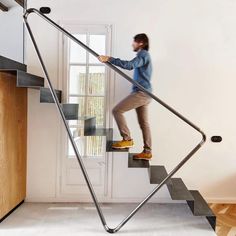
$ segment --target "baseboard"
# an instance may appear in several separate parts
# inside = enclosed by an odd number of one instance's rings
[[[0,219],[0,223],[4,220],[17,209],[20,205],[24,203],[24,200],[22,201],[18,204],[9,212],[3,217]]]
[[[236,198],[206,198],[205,199],[207,202],[208,203],[224,204],[224,203],[229,204],[236,204]]]

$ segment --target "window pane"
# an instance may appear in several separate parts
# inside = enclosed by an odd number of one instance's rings
[[[104,137],[100,136],[89,136],[91,137],[87,137],[87,149],[86,147],[87,156],[103,156],[105,142],[104,141]]]
[[[84,66],[70,66],[70,79],[69,94],[74,94],[78,95],[85,94],[86,72],[86,67]]]
[[[70,40],[70,63],[86,63],[86,50],[84,49],[76,43],[74,41]],[[82,34],[80,35],[78,34],[74,35],[74,36],[85,44],[86,44],[86,35]]]
[[[91,95],[104,95],[105,91],[105,67],[103,66],[91,66],[89,67],[88,84],[88,94]]]
[[[79,104],[79,117],[85,116],[85,98],[83,97],[70,97],[69,99],[69,103],[74,103]],[[70,122],[69,120],[69,125],[75,125],[80,126],[82,125],[82,121],[80,120],[76,121],[78,120],[71,120]]]
[[[96,118],[96,124],[99,126],[103,126],[104,122],[104,97],[87,97],[87,115],[90,116],[95,116]]]
[[[98,156],[103,157],[104,153],[105,143],[105,138],[101,136],[92,136],[88,137],[81,137],[75,140],[77,146],[80,154],[83,156],[88,157],[96,157]],[[69,158],[73,158],[75,155],[74,151],[69,139],[68,140],[68,154]],[[85,149],[86,147],[86,151],[85,153]]]
[[[105,55],[106,53],[106,46],[105,48],[106,42],[106,36],[104,35],[90,35],[90,46],[89,44],[90,48],[91,48],[100,55]],[[97,58],[90,54],[89,57],[89,63],[100,63]]]

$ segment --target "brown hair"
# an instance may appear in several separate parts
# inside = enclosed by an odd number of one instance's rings
[[[143,49],[148,51],[149,49],[149,39],[147,35],[143,33],[139,34],[138,33],[135,37],[134,35],[134,41],[139,43],[143,43]]]

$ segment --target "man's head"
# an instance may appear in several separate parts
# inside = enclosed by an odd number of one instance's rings
[[[136,34],[138,35],[134,36],[134,40],[132,46],[134,51],[136,52],[142,49],[147,50],[148,52],[149,48],[149,39],[147,35],[143,33],[141,34]]]

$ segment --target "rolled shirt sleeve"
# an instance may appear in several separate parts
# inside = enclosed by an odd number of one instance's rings
[[[136,68],[138,68],[144,66],[147,62],[146,57],[143,56],[139,54],[137,54],[137,56],[131,60],[130,61],[122,60],[118,58],[116,58],[110,57],[109,62],[114,65],[122,68],[128,70],[132,70]]]

